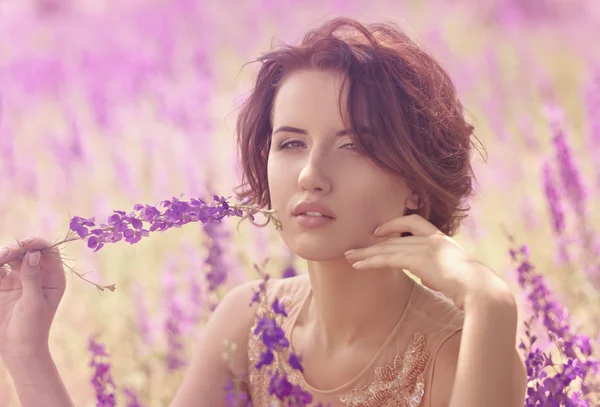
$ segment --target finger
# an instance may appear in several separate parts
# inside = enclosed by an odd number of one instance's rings
[[[428,237],[424,236],[404,236],[406,237],[393,236],[387,235],[377,239],[382,239],[377,243],[371,246],[380,245],[394,244],[409,245],[421,245],[426,243]]]
[[[423,243],[416,242],[406,243],[395,241],[397,242],[384,242],[360,249],[345,251],[345,255],[348,260],[355,261],[380,254],[407,253],[422,252],[424,247]],[[405,238],[397,238],[401,240]]]
[[[24,254],[26,252],[17,245],[11,244],[0,248],[0,266],[7,264],[13,267],[18,267],[20,260]],[[19,263],[14,264],[15,261],[18,261]]]
[[[0,266],[7,264],[10,268],[15,269],[19,268],[26,252],[31,251],[41,251],[42,255],[42,264],[47,266],[60,264],[62,261],[58,247],[54,247],[48,250],[49,245],[48,241],[42,238],[27,238],[30,240],[22,239],[16,243],[10,244],[1,249],[8,249],[0,252],[4,256],[0,256]]]
[[[413,268],[417,259],[422,257],[414,253],[397,253],[390,253],[380,254],[366,258],[353,264],[353,267],[360,270],[369,269],[396,268],[409,270]]]
[[[7,290],[11,289],[8,285],[9,281],[9,277],[10,279],[12,273],[9,273],[8,267],[0,266],[0,291]]]
[[[391,233],[401,233],[408,232],[416,236],[426,236],[438,233],[443,233],[439,229],[419,215],[411,214],[412,215],[403,216],[393,219],[379,226],[373,234],[373,235],[378,237],[385,236]]]
[[[41,252],[37,251],[27,253],[24,257],[19,272],[19,276],[23,288],[22,297],[25,303],[32,304],[39,304],[44,301],[44,297],[42,289],[42,281],[40,271]]]
[[[4,267],[0,267],[0,292],[17,291],[22,291],[22,285],[18,273],[18,269],[21,267],[17,267],[10,269],[6,266],[2,266]]]
[[[41,250],[46,248],[51,245],[47,240],[39,237],[31,237],[24,239],[20,240],[19,243],[26,251],[32,251]]]

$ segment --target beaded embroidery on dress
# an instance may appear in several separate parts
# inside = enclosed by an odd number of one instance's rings
[[[392,366],[378,367],[375,371],[375,380],[368,386],[340,395],[338,399],[348,407],[416,407],[420,405],[424,392],[424,381],[423,374],[430,356],[425,350],[425,339],[423,335],[416,332],[413,336],[413,343],[408,348],[403,357],[397,355]]]

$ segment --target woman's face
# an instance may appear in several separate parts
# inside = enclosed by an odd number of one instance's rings
[[[272,208],[278,212],[274,215],[282,222],[283,229],[280,233],[287,246],[300,257],[313,261],[325,261],[343,258],[346,250],[369,245],[375,242],[371,234],[380,224],[403,215],[405,205],[414,210],[415,202],[410,190],[400,178],[377,167],[366,157],[355,151],[351,134],[336,135],[345,129],[339,110],[338,97],[342,76],[333,73],[320,71],[305,71],[290,75],[281,86],[274,103],[272,140],[268,158],[268,182]],[[313,228],[303,226],[301,218],[293,215],[294,207],[302,201],[314,201],[326,206],[334,213],[335,219],[326,222],[324,226]]]

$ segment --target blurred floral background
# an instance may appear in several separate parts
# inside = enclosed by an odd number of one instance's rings
[[[522,321],[520,331],[531,387],[528,405],[598,405],[600,393],[590,390],[600,354],[600,168],[600,2],[593,0],[371,0],[221,0],[0,0],[0,242],[39,234],[53,242],[66,236],[72,215],[105,219],[116,209],[130,211],[137,203],[154,205],[169,198],[230,196],[240,179],[234,130],[237,108],[249,90],[258,64],[244,66],[278,41],[299,43],[305,31],[341,14],[367,22],[394,21],[446,66],[488,152],[487,162],[474,155],[478,186],[471,213],[456,240],[506,279],[519,299]],[[149,237],[132,246],[122,241],[95,254],[80,241],[62,247],[67,264],[97,284],[116,284],[117,290],[101,292],[72,273],[50,337],[53,357],[77,406],[114,405],[99,403],[100,393],[114,394],[117,406],[167,406],[181,383],[187,361],[209,315],[230,287],[257,276],[251,265],[269,259],[267,270],[273,277],[305,272],[304,263],[289,253],[273,227],[259,228],[227,218],[221,223],[191,224]],[[10,378],[0,364],[0,407],[18,406]],[[552,357],[556,366],[548,366],[545,355]],[[529,345],[534,331],[539,333],[534,345]],[[218,287],[210,281],[220,275]]]

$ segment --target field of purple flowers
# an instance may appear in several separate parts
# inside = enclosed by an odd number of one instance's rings
[[[67,289],[49,340],[52,354],[76,406],[166,407],[178,388],[194,345],[214,307],[230,288],[257,275],[252,265],[269,260],[264,270],[274,277],[304,272],[302,261],[293,257],[281,242],[273,225],[261,229],[250,222],[238,222],[241,212],[212,196],[229,197],[239,180],[234,132],[236,109],[250,88],[255,66],[241,67],[270,48],[272,39],[298,43],[305,30],[339,14],[357,18],[363,22],[393,20],[440,60],[450,74],[488,152],[487,162],[475,156],[479,190],[457,241],[509,281],[520,302],[522,348],[529,376],[528,406],[599,406],[600,397],[600,199],[600,3],[593,0],[494,0],[483,3],[470,0],[377,1],[341,0],[228,0],[216,2],[201,0],[0,0],[0,242],[38,234],[54,242],[77,233],[88,242],[74,241],[60,246],[69,269]],[[114,226],[133,225],[124,240],[93,252],[106,236],[81,230],[89,226],[76,215]],[[0,407],[16,407],[18,403],[9,377],[0,364]],[[153,224],[147,237],[134,225],[142,220]],[[181,212],[193,215],[187,226],[181,222]],[[206,213],[223,217],[222,222],[207,221]],[[112,211],[136,211],[136,218]]]

